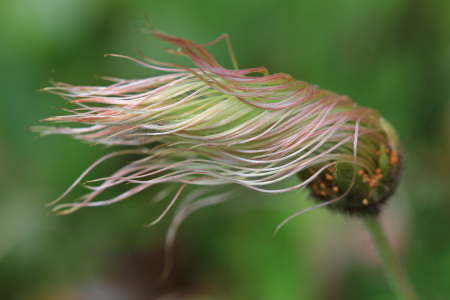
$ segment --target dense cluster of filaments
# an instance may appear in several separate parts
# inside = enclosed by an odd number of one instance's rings
[[[227,184],[236,184],[265,193],[280,193],[312,185],[313,192],[321,194],[319,178],[324,178],[331,183],[339,179],[331,170],[341,163],[354,164],[353,181],[357,178],[359,169],[372,179],[380,163],[375,152],[380,151],[380,145],[387,149],[391,149],[390,141],[380,125],[380,116],[373,110],[356,106],[348,97],[340,96],[292,78],[286,74],[269,74],[265,68],[237,69],[230,70],[219,65],[205,48],[209,45],[199,45],[187,40],[166,35],[158,31],[152,31],[153,35],[176,46],[178,50],[166,50],[190,59],[196,67],[190,68],[182,65],[156,62],[145,57],[140,61],[128,58],[146,67],[165,72],[161,75],[144,79],[118,80],[107,86],[76,86],[60,83],[46,90],[59,94],[80,107],[68,111],[67,115],[51,117],[45,120],[57,123],[67,122],[84,124],[78,127],[43,127],[39,129],[44,134],[66,134],[93,144],[118,145],[128,145],[128,149],[111,153],[102,158],[86,170],[63,197],[94,167],[111,157],[134,154],[138,154],[142,157],[127,164],[106,178],[99,179],[89,186],[90,192],[78,202],[60,204],[54,209],[63,215],[83,207],[111,204],[126,198],[156,184],[171,182],[180,184],[180,188],[167,209],[172,205],[186,185],[210,186],[215,187]],[[129,183],[127,191],[111,199],[99,200],[101,191],[123,183]],[[310,173],[294,186],[279,188],[276,183],[306,170]],[[346,190],[330,185],[336,199],[344,197],[350,188]]]

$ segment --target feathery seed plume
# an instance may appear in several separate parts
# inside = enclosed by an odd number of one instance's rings
[[[227,69],[218,64],[207,50],[207,46],[226,38],[229,46],[228,36],[224,35],[211,43],[200,45],[185,39],[167,35],[157,30],[151,30],[154,36],[179,48],[165,51],[190,59],[195,65],[194,69],[180,64],[158,62],[143,56],[144,62],[127,57],[145,67],[161,71],[166,74],[143,79],[111,79],[113,83],[106,86],[79,86],[57,83],[45,90],[55,93],[79,106],[65,115],[50,117],[43,121],[55,123],[79,123],[83,126],[34,127],[43,134],[65,134],[92,144],[127,145],[128,149],[107,154],[89,167],[55,203],[63,198],[95,167],[111,157],[134,154],[142,157],[124,166],[106,178],[101,178],[80,201],[55,205],[54,210],[59,214],[68,214],[83,207],[107,205],[127,198],[156,184],[172,182],[182,185],[163,213],[153,223],[159,221],[174,204],[186,185],[195,185],[213,189],[223,185],[236,184],[264,193],[280,193],[308,187],[320,206],[326,206],[348,213],[361,215],[378,213],[381,206],[396,188],[401,166],[402,154],[396,132],[375,110],[358,106],[347,97],[323,90],[283,73],[271,74],[263,67],[247,69]],[[229,194],[205,197],[201,190],[188,196],[177,211],[170,234],[174,235],[174,231],[184,216],[201,207],[226,200]],[[131,183],[129,190],[110,199],[98,200],[102,191],[123,183]],[[296,185],[280,189],[272,185],[292,176],[302,179]]]

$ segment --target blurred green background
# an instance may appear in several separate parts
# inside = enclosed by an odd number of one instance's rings
[[[111,149],[92,147],[62,136],[39,138],[26,130],[27,126],[39,125],[39,119],[61,113],[55,107],[64,107],[64,100],[37,90],[50,85],[52,70],[56,81],[87,85],[103,84],[94,75],[128,78],[145,77],[159,74],[125,60],[103,56],[106,52],[136,56],[135,48],[156,59],[177,60],[157,48],[162,43],[138,31],[146,26],[144,14],[161,30],[202,43],[213,40],[226,31],[230,36],[240,67],[266,66],[272,73],[282,72],[352,98],[359,104],[376,109],[397,128],[407,153],[402,185],[386,207],[383,218],[393,245],[423,299],[450,299],[450,283],[450,0],[340,0],[247,1],[165,0],[128,1],[108,0],[2,0],[0,7],[0,299],[347,299],[394,299],[360,220],[341,216],[319,209],[300,216],[283,228],[272,242],[270,237],[277,224],[291,214],[312,204],[304,191],[271,197],[249,192],[224,204],[206,208],[186,220],[179,232],[175,252],[175,270],[167,282],[158,281],[162,268],[164,237],[170,217],[153,228],[142,228],[164,208],[164,203],[153,204],[151,200],[160,187],[145,191],[132,199],[108,207],[84,209],[65,217],[46,216],[50,208],[42,206],[63,192],[86,167]],[[209,48],[219,62],[231,68],[224,43]],[[114,161],[95,176],[108,174],[125,161]],[[71,197],[80,196],[82,191],[76,189]]]

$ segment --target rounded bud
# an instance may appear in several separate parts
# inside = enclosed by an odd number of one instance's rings
[[[351,162],[339,162],[329,167],[313,179],[307,186],[311,189],[313,198],[320,202],[332,202],[327,207],[331,209],[349,214],[361,215],[374,214],[378,214],[382,206],[386,201],[394,192],[398,184],[404,155],[401,149],[396,132],[388,122],[381,118],[379,120],[380,132],[384,137],[388,144],[380,143],[374,149],[373,153],[365,153],[363,159],[373,161],[369,168],[358,165]],[[306,180],[324,166],[318,165],[298,173],[298,177],[302,180]],[[358,152],[357,159],[362,158]],[[334,202],[333,199],[340,199]]]

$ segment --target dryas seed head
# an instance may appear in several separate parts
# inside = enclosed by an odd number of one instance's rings
[[[209,44],[201,45],[154,30],[153,35],[175,46],[178,50],[166,50],[179,56],[184,56],[195,64],[194,69],[179,64],[161,63],[145,57],[146,62],[130,59],[148,68],[169,73],[142,79],[112,79],[114,83],[103,86],[75,86],[59,82],[45,90],[58,94],[77,106],[65,115],[48,118],[46,122],[70,124],[66,126],[45,126],[33,128],[43,134],[65,134],[92,144],[125,145],[129,149],[108,154],[88,168],[58,201],[83,179],[88,172],[105,160],[115,156],[136,154],[141,157],[123,166],[108,177],[94,180],[87,194],[78,201],[58,205],[53,209],[62,215],[87,206],[107,205],[127,198],[158,183],[179,183],[181,187],[162,215],[172,206],[186,185],[196,185],[200,187],[217,187],[230,184],[239,185],[266,193],[279,193],[309,187],[314,197],[331,208],[350,213],[377,213],[381,205],[395,191],[401,167],[402,153],[394,130],[376,111],[358,106],[345,96],[341,96],[294,79],[285,73],[271,74],[264,68],[238,69],[226,69],[216,62],[206,48]],[[130,184],[127,191],[110,199],[96,200],[105,189],[124,183]],[[290,187],[280,188],[274,184],[296,175],[303,181]],[[196,199],[184,202],[184,210],[195,204]]]

